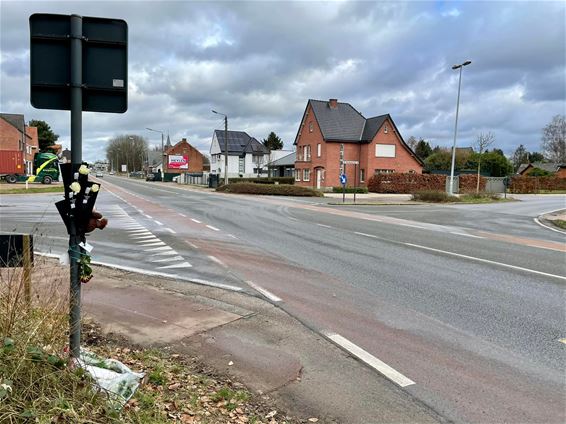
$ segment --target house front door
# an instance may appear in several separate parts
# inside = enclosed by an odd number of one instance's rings
[[[319,167],[316,171],[316,188],[319,189],[321,188],[322,182],[322,169],[320,168]]]

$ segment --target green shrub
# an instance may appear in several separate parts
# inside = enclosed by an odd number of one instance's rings
[[[267,184],[276,184],[274,183],[293,185],[295,181],[294,177],[252,177],[248,178],[230,178],[228,183],[246,183]]]
[[[346,193],[355,193],[353,192],[360,193],[368,193],[368,191],[367,187],[356,187],[358,188],[350,187],[346,187],[345,190]],[[342,186],[336,186],[332,188],[332,192],[335,193],[343,193],[343,189]]]
[[[285,184],[274,185],[247,183],[229,183],[231,184],[221,186],[217,188],[217,191],[224,192],[242,194],[274,195],[288,196],[323,197],[322,193],[319,192],[310,188]]]
[[[426,191],[420,191],[412,194],[412,200],[418,201],[439,203],[450,202],[458,202],[459,198],[455,196],[451,196],[443,191],[430,190]]]
[[[478,193],[470,193],[459,196],[461,200],[482,200],[486,199],[493,200],[498,200],[499,196],[495,193],[480,192]]]

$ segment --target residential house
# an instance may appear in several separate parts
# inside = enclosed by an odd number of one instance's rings
[[[546,171],[555,175],[556,176],[564,178],[566,177],[566,164],[553,162],[533,162],[529,163],[521,164],[517,170],[517,174],[526,176],[536,168]]]
[[[210,169],[212,174],[224,175],[225,161],[225,157],[228,156],[228,177],[232,178],[237,177],[252,177],[261,175],[267,172],[267,164],[269,160],[270,151],[261,142],[242,131],[227,131],[227,153],[225,149],[225,130],[215,130],[212,137],[212,141],[210,149],[211,161]]]
[[[203,173],[203,167],[204,157],[202,153],[188,143],[186,138],[183,139],[171,147],[169,140],[168,139],[169,148],[166,149],[164,153],[165,163],[165,174],[197,173]]]
[[[289,154],[271,162],[268,164],[269,174],[270,177],[290,177],[294,176],[296,157],[296,151]]]
[[[338,102],[336,98],[325,101],[310,99],[307,103],[295,140],[297,155],[295,163],[295,179],[297,185],[306,186],[322,189],[340,185],[340,175],[345,172],[349,186],[357,185],[365,186],[370,176],[377,173],[422,173],[423,163],[404,141],[393,120],[389,114],[366,118],[348,103]],[[347,161],[345,166],[341,160]]]
[[[39,152],[38,131],[36,127],[30,127],[26,125],[23,114],[12,114],[0,113],[0,150],[15,151],[24,152],[24,162],[22,168],[22,174],[33,174],[33,160],[35,153]]]

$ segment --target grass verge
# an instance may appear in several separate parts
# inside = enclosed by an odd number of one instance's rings
[[[552,219],[554,220],[549,220],[553,225],[561,229],[562,229],[566,230],[566,220],[556,219]]]
[[[225,376],[216,375],[213,370],[166,347],[162,349],[146,349],[132,345],[123,337],[116,335],[103,336],[99,327],[93,322],[83,323],[82,345],[100,356],[119,360],[135,371],[144,372],[146,376],[140,387],[122,410],[115,410],[107,401],[107,395],[93,386],[91,377],[80,368],[74,367],[67,354],[68,330],[68,280],[52,277],[60,274],[60,267],[52,261],[36,259],[32,282],[33,296],[30,304],[26,301],[21,268],[0,268],[0,423],[7,423],[67,423],[136,423],[140,424],[169,423],[201,423],[205,424],[242,423],[268,424],[298,423],[302,420],[290,418],[276,409],[272,399],[267,396],[252,395],[244,386]]]
[[[271,195],[286,196],[320,197],[324,197],[322,193],[307,187],[298,186],[294,185],[282,184],[275,185],[269,184],[241,183],[228,183],[230,184],[220,186],[215,190],[222,192],[241,194]]]
[[[47,193],[59,193],[64,191],[64,187],[61,185],[55,185],[53,186],[49,186],[37,187],[31,186],[27,189],[21,186],[17,187],[9,187],[2,186],[0,189],[0,194],[24,194]]]
[[[494,193],[469,193],[458,196],[451,196],[447,193],[443,191],[421,191],[412,194],[412,200],[415,201],[433,203],[455,203],[478,204],[503,202],[516,201],[512,198],[504,198]]]

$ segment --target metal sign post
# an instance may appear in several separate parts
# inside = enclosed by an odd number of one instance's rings
[[[70,278],[70,310],[69,314],[70,334],[70,355],[75,358],[80,357],[81,277],[81,259],[86,254],[82,246],[86,245],[85,231],[85,223],[91,216],[98,189],[91,191],[92,185],[88,186],[87,177],[79,177],[78,169],[82,162],[82,111],[121,113],[127,111],[127,24],[124,20],[51,14],[32,14],[30,18],[30,102],[37,109],[70,110],[71,161],[63,179],[65,183],[66,200],[55,203],[66,225],[69,236]],[[70,181],[81,182],[81,191],[68,194]]]

